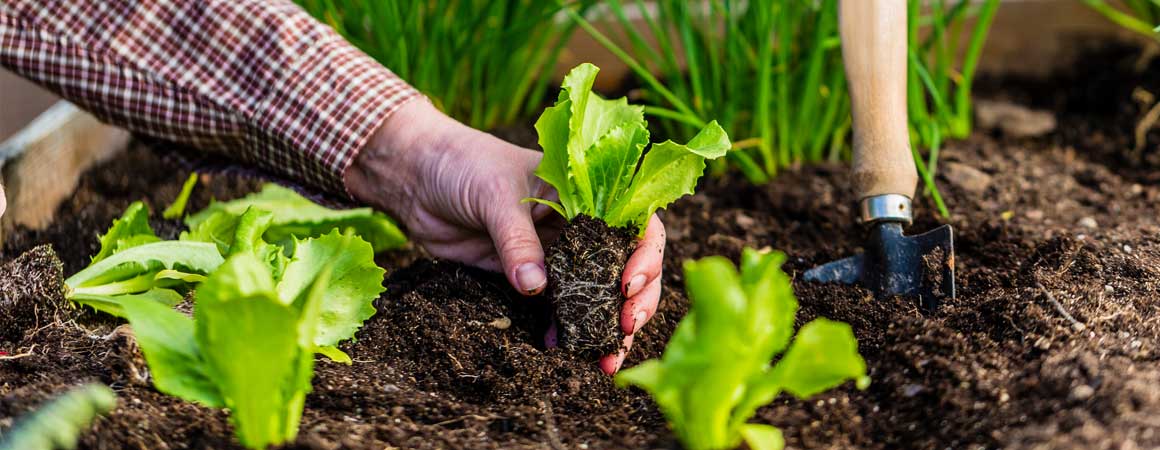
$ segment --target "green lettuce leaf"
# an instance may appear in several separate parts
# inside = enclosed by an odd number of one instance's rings
[[[684,263],[686,288],[691,301],[690,311],[678,325],[660,360],[650,360],[621,372],[615,379],[619,384],[637,386],[650,393],[685,447],[691,450],[705,450],[737,447],[743,439],[754,449],[779,449],[785,446],[779,430],[770,426],[746,423],[759,407],[771,401],[783,390],[804,398],[834,387],[848,380],[856,380],[859,388],[865,388],[868,382],[865,363],[857,352],[857,343],[848,325],[820,318],[804,326],[790,345],[797,306],[789,277],[779,269],[785,255],[744,249],[739,271],[724,257],[711,257]],[[777,365],[771,368],[770,360],[785,351]]]
[[[267,183],[260,192],[232,201],[214,203],[205,209],[187,218],[186,222],[192,234],[216,213],[223,212],[239,217],[250,207],[270,212],[272,216],[270,226],[264,233],[264,239],[268,242],[288,247],[294,238],[318,237],[335,229],[343,230],[351,229],[370,243],[376,252],[397,248],[406,244],[406,237],[389,217],[370,208],[360,208],[344,210],[335,210],[321,206],[287,188]]]
[[[293,250],[265,242],[264,235],[272,224],[274,216],[270,212],[251,207],[246,209],[240,216],[226,211],[219,211],[210,215],[187,232],[182,233],[179,240],[188,241],[208,242],[215,244],[220,252],[227,257],[241,253],[251,253],[271,266],[275,278],[279,278],[288,260],[286,253]]]
[[[599,218],[614,227],[635,227],[642,234],[649,218],[655,211],[692,192],[705,167],[705,160],[722,157],[731,145],[724,130],[713,121],[685,146],[668,141],[655,145],[645,154],[644,149],[650,140],[642,106],[629,105],[624,98],[608,100],[591,91],[599,68],[586,62],[574,68],[564,79],[556,104],[546,109],[537,121],[536,126],[544,156],[535,174],[557,189],[560,204],[541,199],[532,200],[550,205],[570,220],[581,214]]]
[[[78,294],[111,295],[143,293],[157,287],[173,288],[187,284],[171,272],[158,276],[164,269],[189,274],[206,275],[213,271],[224,261],[215,245],[197,242],[163,241],[145,244],[122,250],[93,264],[65,280],[69,299]]]
[[[120,251],[137,246],[160,240],[149,224],[149,211],[143,202],[138,201],[131,204],[124,212],[120,218],[115,220],[109,230],[100,237],[100,249],[97,254],[93,256],[92,263],[98,262]]]
[[[785,446],[784,438],[781,431],[775,427],[769,425],[759,424],[745,424],[741,429],[741,433],[750,450],[782,450]]]
[[[198,174],[195,172],[190,174],[178,196],[171,205],[164,210],[162,214],[163,218],[172,220],[179,219],[183,216],[189,199],[196,184],[197,180]]]
[[[222,255],[228,255],[233,244],[240,215],[236,215],[225,211],[219,211],[208,215],[194,225],[190,226],[189,230],[181,233],[178,240],[187,241],[213,243]]]
[[[336,230],[322,237],[299,241],[277,287],[278,296],[285,302],[298,298],[313,284],[317,284],[313,278],[319,267],[330,265],[329,281],[321,286],[323,296],[327,300],[322,304],[313,344],[319,346],[333,346],[352,337],[365,320],[376,314],[373,302],[385,289],[382,284],[385,271],[374,263],[373,250],[370,245],[358,237],[348,234],[341,234]]]
[[[615,219],[614,203],[623,198],[624,194],[632,184],[633,175],[649,138],[649,134],[643,123],[643,113],[638,109],[640,122],[629,122],[612,129],[595,143],[589,150],[590,164],[590,179],[593,185],[594,205],[594,213],[598,217],[612,218],[613,221],[630,222],[626,220]],[[638,221],[634,223],[648,223]],[[650,153],[655,152],[655,147]],[[646,163],[650,159],[646,157]]]
[[[723,128],[713,120],[687,144],[683,145],[668,141],[653,145],[644,159],[626,194],[616,196],[618,200],[607,214],[609,223],[647,224],[649,217],[658,209],[665,207],[685,195],[692,195],[697,181],[703,173],[708,159],[715,159],[725,155],[731,144]]]
[[[582,209],[580,195],[569,178],[567,145],[568,141],[568,128],[571,106],[571,101],[563,98],[554,106],[545,109],[535,125],[538,135],[538,141],[543,151],[543,157],[535,172],[538,177],[556,188],[561,205],[554,208],[570,220]],[[549,200],[530,199],[552,205]],[[565,97],[563,91],[560,97]]]
[[[203,350],[204,370],[215,383],[225,406],[231,410],[231,420],[241,443],[249,448],[261,448],[286,442],[296,435],[301,408],[293,411],[310,387],[309,383],[301,384],[301,366],[313,366],[313,352],[299,346],[299,331],[300,311],[279,299],[269,267],[251,254],[243,253],[232,257],[198,289],[194,323],[197,346]]]
[[[847,324],[820,318],[804,325],[798,333],[793,343],[769,374],[769,378],[787,392],[804,399],[839,385],[847,380],[854,379],[860,388],[868,387],[869,379],[866,375],[866,365],[862,357],[858,354],[856,341],[851,327]]]
[[[88,306],[94,309],[117,317],[128,318],[123,306],[126,302],[130,303],[139,302],[150,302],[163,305],[168,308],[175,306],[183,300],[183,296],[172,289],[154,288],[143,293],[137,294],[106,295],[96,294],[73,294],[69,299],[82,305]]]
[[[128,301],[123,304],[124,315],[132,327],[136,341],[143,353],[150,370],[154,385],[159,391],[210,407],[224,407],[225,403],[211,374],[207,372],[205,360],[195,339],[194,321],[190,317],[173,310],[170,306],[155,302]]]

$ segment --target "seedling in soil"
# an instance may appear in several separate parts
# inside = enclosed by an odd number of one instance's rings
[[[555,307],[561,346],[570,351],[606,354],[613,352],[620,342],[619,312],[624,300],[619,288],[622,272],[635,243],[655,211],[692,192],[705,167],[705,161],[723,157],[730,145],[727,134],[716,122],[710,122],[685,145],[669,141],[652,145],[645,155],[649,134],[641,106],[629,105],[626,99],[605,100],[591,90],[599,68],[587,63],[576,67],[566,76],[556,104],[546,109],[535,125],[544,156],[535,174],[556,188],[560,202],[538,199],[530,199],[550,206],[569,220],[557,242],[548,249],[549,294]]]
[[[728,259],[716,256],[684,263],[686,286],[691,302],[690,310],[678,325],[661,358],[646,361],[619,374],[616,379],[619,384],[637,386],[647,391],[658,404],[680,441],[690,450],[713,450],[735,448],[744,440],[749,448],[759,450],[782,449],[784,444],[780,430],[770,425],[746,423],[757,409],[771,401],[783,390],[803,400],[852,379],[863,390],[869,382],[864,361],[857,351],[857,342],[848,324],[818,318],[803,326],[790,344],[797,304],[789,278],[780,268],[784,254],[744,249],[739,272]],[[780,353],[781,359],[774,365],[769,362]]]
[[[90,266],[66,280],[66,296],[73,301],[128,319],[159,391],[211,407],[229,408],[238,438],[248,448],[264,448],[294,439],[312,377],[315,353],[349,365],[351,358],[335,346],[351,337],[376,312],[372,303],[383,291],[383,270],[374,263],[376,247],[359,236],[366,235],[382,249],[401,245],[405,240],[389,218],[368,209],[338,211],[324,208],[286,189],[268,184],[261,192],[239,200],[217,203],[186,219],[192,228],[175,241],[161,241],[149,225],[149,210],[140,202],[132,204],[101,239],[101,247]],[[193,318],[172,309],[196,287]],[[169,216],[181,216],[193,182],[188,182]]]
[[[88,384],[74,389],[48,402],[36,411],[20,419],[0,442],[0,450],[37,450],[76,449],[78,437],[97,417],[110,411],[116,406],[116,396],[112,390],[102,384]]]
[[[296,436],[306,394],[310,391],[315,352],[349,364],[351,359],[333,345],[352,337],[361,324],[375,312],[371,303],[382,291],[383,270],[374,265],[372,248],[362,239],[335,231],[319,238],[297,241],[294,258],[287,263],[281,279],[275,277],[273,267],[252,252],[241,252],[231,256],[197,288],[194,318],[155,302],[124,302],[123,307],[151,371],[155,385],[159,391],[211,407],[229,408],[239,442],[250,448],[263,448],[292,440]]]

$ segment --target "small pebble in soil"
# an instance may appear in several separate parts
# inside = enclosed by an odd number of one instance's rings
[[[976,168],[963,163],[953,162],[949,162],[944,165],[942,174],[953,184],[968,192],[978,194],[984,192],[990,185],[992,181],[992,177]]]
[[[1094,218],[1089,216],[1085,216],[1078,221],[1078,225],[1085,228],[1092,229],[1097,229],[1099,226],[1097,222]]]
[[[1036,221],[1043,219],[1044,215],[1043,211],[1037,209],[1031,210],[1026,212],[1025,215],[1028,219]]]
[[[1082,384],[1072,389],[1070,395],[1073,399],[1080,400],[1086,400],[1094,395],[1094,389],[1088,385]]]
[[[743,229],[748,229],[753,227],[756,223],[754,219],[742,213],[738,213],[735,219],[736,224]]]
[[[500,317],[488,323],[492,327],[500,330],[504,330],[509,329],[512,323],[510,318],[506,317]]]

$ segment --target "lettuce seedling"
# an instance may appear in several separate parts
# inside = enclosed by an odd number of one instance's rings
[[[232,255],[197,289],[195,312],[192,318],[156,302],[126,302],[123,307],[151,371],[157,390],[211,407],[229,408],[239,442],[252,449],[285,443],[296,436],[306,394],[310,391],[315,352],[350,361],[347,356],[332,346],[351,336],[375,310],[369,303],[381,293],[383,270],[373,265],[373,250],[368,243],[348,233],[332,232],[318,238],[297,241],[295,255],[286,265],[282,279],[275,278],[272,266],[255,252],[241,251]]]
[[[208,221],[226,219],[239,216],[251,207],[272,213],[271,222],[263,237],[268,242],[288,247],[293,238],[316,237],[327,233],[334,229],[353,229],[355,233],[370,243],[376,252],[399,248],[406,244],[406,238],[394,222],[384,214],[369,208],[337,210],[324,207],[300,195],[292,190],[269,182],[258,192],[236,200],[212,203],[209,207],[187,218],[186,223],[192,230],[196,230]]]
[[[544,156],[535,174],[557,189],[560,201],[534,200],[551,206],[569,221],[582,214],[602,220],[611,227],[632,227],[642,234],[649,218],[658,208],[663,208],[684,195],[691,194],[705,167],[705,161],[724,156],[730,147],[728,136],[715,121],[709,123],[685,145],[667,141],[654,145],[644,154],[650,136],[641,106],[628,104],[625,98],[605,100],[591,90],[599,68],[586,62],[571,70],[564,80],[561,92],[555,105],[546,109],[535,124]]]
[[[591,64],[580,64],[566,76],[555,105],[546,109],[535,125],[544,154],[535,174],[557,189],[559,202],[542,199],[529,199],[553,208],[569,221],[558,239],[547,251],[548,293],[554,307],[560,346],[573,353],[607,354],[617,350],[623,337],[619,316],[624,300],[620,287],[620,279],[627,260],[655,211],[692,192],[706,165],[706,160],[722,157],[730,147],[728,136],[716,122],[711,122],[685,145],[668,141],[649,146],[649,133],[642,106],[629,105],[625,98],[607,100],[591,91],[599,68]]]
[[[688,450],[713,450],[735,448],[744,440],[752,450],[774,450],[783,448],[781,431],[770,425],[746,423],[759,407],[772,401],[782,390],[804,399],[853,379],[863,390],[869,382],[864,361],[857,351],[857,343],[850,327],[846,324],[819,318],[803,326],[790,344],[797,305],[788,276],[779,269],[785,257],[780,253],[744,249],[739,273],[727,258],[711,257],[684,263],[686,286],[691,302],[690,311],[678,325],[661,358],[646,361],[619,374],[615,380],[620,384],[637,386],[649,392],[661,409],[680,440]],[[770,360],[779,353],[782,357],[774,366]]]

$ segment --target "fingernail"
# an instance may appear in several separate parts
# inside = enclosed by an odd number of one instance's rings
[[[647,315],[645,311],[638,311],[634,316],[634,321],[633,330],[632,334],[635,334],[643,327],[646,322]]]
[[[547,283],[546,275],[543,269],[538,265],[534,263],[526,263],[518,267],[516,274],[516,280],[521,290],[526,293],[532,294],[542,289]]]
[[[647,278],[642,274],[638,274],[631,278],[625,290],[626,297],[630,298],[634,296],[642,290]]]

